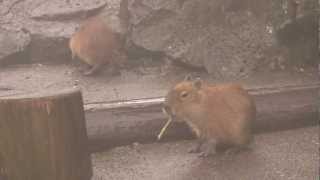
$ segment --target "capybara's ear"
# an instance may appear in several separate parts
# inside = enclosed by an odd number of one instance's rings
[[[184,81],[192,81],[192,77],[191,74],[189,74],[185,76]]]
[[[196,78],[194,82],[193,83],[193,87],[197,89],[200,89],[202,86],[203,82],[201,78]]]

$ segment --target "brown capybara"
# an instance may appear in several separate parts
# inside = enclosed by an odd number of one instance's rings
[[[191,149],[190,152],[201,152],[199,156],[208,156],[215,153],[217,147],[234,147],[231,149],[239,149],[247,147],[253,139],[252,129],[253,121],[255,120],[256,112],[255,104],[251,96],[239,84],[217,84],[213,85],[205,83],[200,79],[192,80],[188,77],[183,81],[174,86],[168,93],[165,99],[164,106],[164,110],[173,120],[186,122],[198,138],[196,146]],[[204,144],[206,148],[202,148]]]
[[[121,43],[118,35],[99,17],[89,18],[85,23],[80,26],[79,30],[74,33],[71,38],[69,44],[70,49],[72,54],[72,58],[78,57],[81,60],[90,66],[90,69],[83,74],[85,75],[91,75],[96,73],[103,65],[108,64],[112,71],[116,70],[119,66],[123,62],[121,58],[115,58],[119,53],[121,47]]]

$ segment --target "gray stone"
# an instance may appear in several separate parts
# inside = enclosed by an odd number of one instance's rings
[[[58,61],[63,62],[68,62],[70,59],[70,51],[68,45],[68,41],[71,36],[85,19],[98,15],[104,12],[108,12],[108,17],[116,17],[113,15],[120,10],[112,8],[116,5],[120,3],[119,0],[108,0],[110,1],[100,0],[89,1],[81,0],[55,0],[51,1],[41,0],[16,0],[14,1],[4,0],[3,6],[0,6],[0,14],[1,12],[0,23],[1,27],[5,27],[7,29],[13,29],[18,32],[20,28],[25,30],[25,36],[29,38],[27,48],[23,48],[24,46],[19,45],[23,39],[20,34],[16,36],[14,31],[13,35],[7,35],[7,33],[1,33],[0,36],[1,41],[7,42],[0,45],[4,51],[0,53],[0,57],[10,55],[16,52],[18,48],[26,53],[29,59],[27,62],[40,62],[45,61],[54,62]],[[113,18],[113,21],[106,20],[116,31],[120,31],[119,26],[119,19]],[[21,59],[18,63],[25,62],[26,61]],[[110,13],[110,9],[115,9]],[[12,43],[8,39],[13,39]]]
[[[108,5],[108,2],[100,0],[91,1],[79,0],[68,0],[64,1],[58,0],[52,1],[47,1],[43,3],[32,11],[31,12],[31,18],[34,19],[32,25],[28,27],[31,33],[32,41],[29,50],[33,61],[66,61],[70,60],[70,51],[68,45],[68,41],[71,36],[82,23],[76,20],[82,20],[92,16],[96,15],[103,9]],[[71,21],[65,21],[67,20],[73,20]]]
[[[178,60],[195,67],[202,67],[215,76],[229,77],[234,76],[245,75],[251,72],[257,65],[259,61],[264,58],[264,51],[270,47],[273,43],[273,35],[267,31],[267,26],[264,20],[264,13],[259,13],[265,8],[262,1],[253,5],[249,5],[249,1],[243,0],[240,2],[233,0],[224,1],[218,0],[214,1],[206,0],[202,1],[190,0],[177,0],[173,1],[157,0],[151,1],[131,0],[129,4],[129,9],[132,16],[130,20],[132,26],[131,39],[135,44],[151,51],[159,51],[164,53],[173,59]],[[256,9],[260,9],[260,12]]]
[[[90,1],[82,0],[49,0],[51,1],[46,1],[39,6],[33,10],[31,12],[31,17],[35,19],[44,20],[56,21],[57,20],[64,20],[71,19],[84,18],[100,9],[104,8],[107,4],[107,2],[102,0],[94,0]]]
[[[273,59],[279,59],[278,55],[270,54],[271,49],[276,49],[274,31],[287,17],[280,1],[274,0],[270,1],[264,0],[204,0],[200,1],[194,0],[100,0],[89,1],[83,0],[0,0],[0,21],[1,31],[6,30],[0,36],[6,43],[0,45],[5,50],[0,53],[0,59],[15,53],[19,50],[26,51],[32,61],[53,61],[70,59],[70,54],[68,46],[68,39],[85,18],[97,15],[102,16],[105,20],[114,30],[122,35],[127,44],[127,51],[140,57],[146,54],[164,54],[166,59],[182,62],[191,66],[203,68],[215,77],[236,77],[249,74],[254,69]],[[287,44],[282,43],[295,58],[299,56],[305,63],[305,59],[314,59],[314,48],[316,40],[313,34],[306,40]],[[128,14],[121,15],[120,2],[128,2]],[[304,0],[300,3],[307,7],[308,1],[312,6],[311,0]],[[308,8],[298,14],[302,15],[311,9]],[[7,31],[17,35],[7,36]],[[27,33],[23,33],[20,29],[25,29]],[[8,38],[13,40],[10,45]],[[288,61],[285,57],[284,64]]]
[[[7,29],[0,28],[0,64],[1,62],[1,61],[6,59],[10,55],[24,51],[30,42],[30,36],[26,33],[22,31],[9,30]]]
[[[108,0],[107,2],[107,6],[99,12],[99,16],[103,18],[108,25],[116,32],[120,34],[125,35],[127,32],[127,24],[123,24],[122,20],[123,21],[127,21],[123,19],[120,19],[120,1],[122,0]],[[125,17],[123,18],[127,18],[129,17]]]

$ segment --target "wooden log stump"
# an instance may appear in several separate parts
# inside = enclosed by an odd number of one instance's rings
[[[52,93],[41,93],[0,98],[0,155],[8,180],[89,180],[92,175],[92,169],[90,156],[87,149],[87,140],[86,127],[81,92],[78,90],[68,90]]]

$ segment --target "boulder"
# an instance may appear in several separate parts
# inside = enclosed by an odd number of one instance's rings
[[[29,56],[24,56],[24,58],[20,58],[18,62],[42,62],[46,61],[53,62],[60,61],[64,62],[70,60],[70,51],[68,45],[69,38],[76,30],[84,19],[97,15],[103,11],[107,11],[116,3],[121,3],[117,0],[111,0],[107,1],[101,0],[88,1],[84,0],[54,0],[50,1],[42,0],[18,0],[14,1],[4,0],[4,6],[0,6],[0,12],[2,15],[0,18],[0,26],[9,29],[14,29],[14,31],[8,31],[0,29],[0,39],[1,43],[0,48],[0,61],[4,56],[9,56],[18,51],[23,51]],[[112,24],[116,24],[113,20]],[[19,30],[23,28],[23,32]],[[111,25],[117,28],[116,25]]]
[[[31,44],[29,50],[33,61],[48,61],[52,62],[59,61],[66,61],[70,60],[70,51],[68,45],[69,37],[74,33],[81,23],[81,20],[85,19],[98,13],[107,6],[107,2],[100,0],[89,1],[81,0],[69,0],[65,1],[57,0],[52,1],[45,1],[39,6],[32,10],[30,14],[30,18],[33,22],[27,28],[29,29],[31,36]]]
[[[218,0],[213,1],[209,0],[200,1],[192,0],[175,0],[171,1],[159,0],[153,1],[129,0],[129,10],[131,14],[130,21],[132,25],[131,39],[135,44],[151,51],[158,51],[163,52],[172,59],[177,60],[192,66],[205,68],[211,74],[217,77],[234,77],[250,73],[258,64],[259,60],[264,58],[264,53],[274,42],[272,32],[267,31],[268,27],[263,12],[266,7],[263,2],[250,4],[248,0],[230,0],[226,1]]]
[[[80,0],[64,0],[66,1],[58,0],[51,0],[43,3],[39,6],[31,11],[31,18],[38,19],[36,20],[56,21],[61,20],[59,21],[74,19],[85,18],[90,15],[94,14],[98,11],[104,8],[107,4],[107,2],[102,0],[94,0],[90,1]]]
[[[21,30],[12,30],[8,29],[0,28],[0,63],[11,63],[8,61],[15,61],[17,56],[13,56],[22,52],[26,49],[30,42],[30,37],[28,34]]]
[[[81,0],[2,0],[0,8],[0,61],[20,52],[26,52],[20,62],[65,61],[71,59],[67,41],[84,19],[97,15],[102,16],[111,27],[124,38],[126,49],[131,58],[135,56],[139,57],[147,55],[160,55],[171,61],[178,61],[194,67],[202,68],[217,78],[232,77],[239,77],[247,75],[258,67],[262,67],[264,60],[267,64],[274,59],[284,59],[275,56],[280,56],[284,53],[269,53],[278,50],[277,43],[289,50],[291,58],[296,57],[300,59],[315,59],[314,53],[317,45],[314,35],[315,20],[306,18],[297,18],[297,23],[290,23],[300,28],[293,28],[289,25],[281,26],[288,16],[281,2],[276,0],[269,1],[265,0],[169,0],[95,0],[91,1]],[[300,30],[305,24],[309,26],[312,33],[304,32],[302,38],[290,38],[295,43],[288,42],[287,36],[301,34]],[[313,7],[312,0],[303,0],[300,4],[306,7],[311,6],[297,15],[308,17],[303,15]]]

